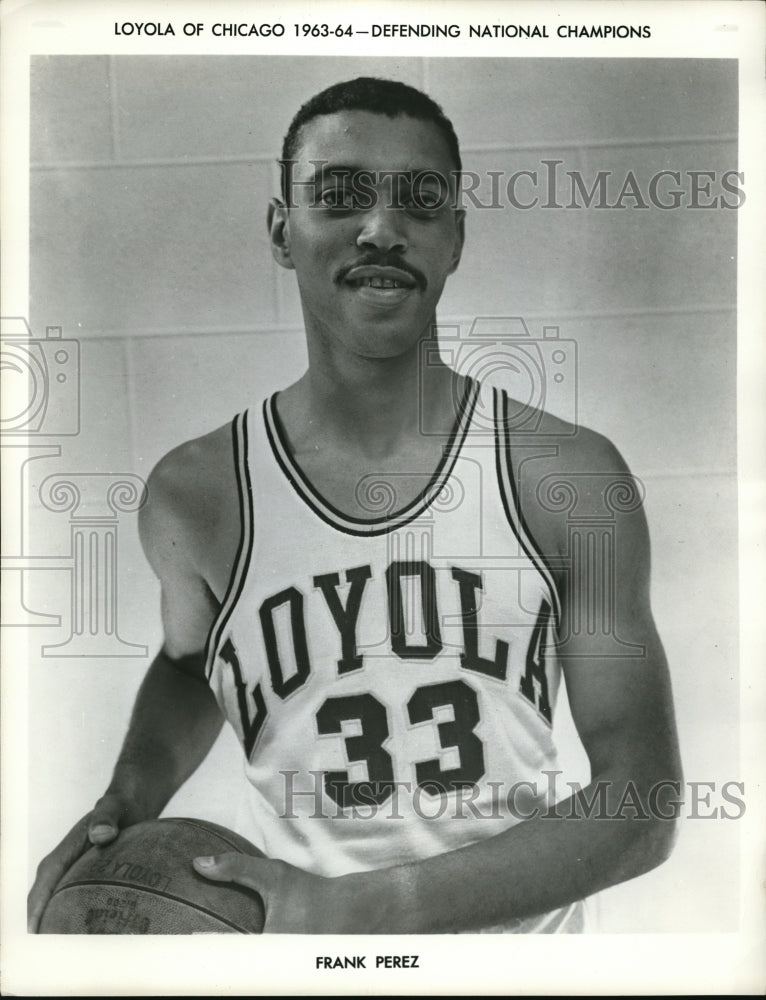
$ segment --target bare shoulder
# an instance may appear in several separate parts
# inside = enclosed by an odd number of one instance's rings
[[[512,445],[519,446],[523,444],[536,450],[542,455],[543,448],[547,445],[547,471],[589,472],[622,473],[629,471],[627,465],[614,443],[604,434],[579,424],[575,424],[540,410],[534,433],[511,434]]]
[[[237,490],[233,458],[231,426],[227,424],[203,436],[184,442],[163,456],[151,472],[147,485],[147,501],[140,514],[139,525],[142,542],[148,559],[158,573],[168,564],[186,563],[197,567],[206,548],[206,543],[217,531],[231,504],[236,501]]]
[[[510,433],[514,474],[523,512],[538,542],[546,554],[562,554],[567,547],[567,526],[571,518],[637,514],[642,525],[641,488],[616,445],[605,435],[582,425],[576,425],[541,411],[534,433]]]

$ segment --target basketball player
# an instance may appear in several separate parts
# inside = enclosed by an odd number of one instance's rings
[[[247,826],[241,827],[271,860],[228,855],[193,862],[202,875],[252,888],[264,898],[267,932],[579,931],[586,896],[655,867],[667,857],[674,839],[671,803],[680,771],[668,670],[650,610],[648,534],[640,505],[627,503],[614,514],[614,546],[585,560],[570,544],[566,511],[543,500],[549,477],[570,484],[583,508],[598,508],[604,481],[635,490],[623,460],[606,438],[538,411],[522,411],[503,392],[459,376],[428,350],[442,287],[461,259],[465,216],[455,200],[461,160],[452,125],[430,98],[400,83],[362,78],[324,90],[300,110],[285,139],[283,198],[270,203],[269,224],[274,260],[297,275],[310,363],[300,380],[220,428],[169,453],[154,470],[140,524],[144,549],[161,582],[165,642],[141,685],[124,745],[107,792],[41,864],[30,898],[31,931],[60,875],[92,843],[107,844],[128,824],[155,817],[211,749],[225,717],[235,728],[245,754]],[[551,786],[558,766],[551,730],[562,669],[575,722],[591,764],[591,784],[568,798]],[[610,628],[578,627],[589,587],[613,607]]]

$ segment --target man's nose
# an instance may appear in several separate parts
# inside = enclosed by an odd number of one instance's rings
[[[408,244],[405,213],[385,203],[385,199],[379,194],[378,201],[376,205],[360,214],[363,221],[356,241],[359,248],[374,248],[384,252],[395,250],[402,252],[407,249]]]

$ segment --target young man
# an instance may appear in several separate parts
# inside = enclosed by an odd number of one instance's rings
[[[310,365],[298,382],[203,438],[183,444],[160,462],[151,477],[140,530],[147,555],[161,582],[165,640],[141,687],[125,742],[107,792],[42,863],[29,899],[32,931],[60,874],[92,843],[109,843],[128,824],[155,817],[206,756],[226,717],[238,733],[246,758],[249,835],[270,860],[229,855],[194,861],[201,875],[250,887],[265,900],[267,932],[580,931],[584,897],[660,864],[673,844],[672,801],[681,775],[667,668],[650,607],[647,527],[629,473],[615,448],[603,437],[528,408],[452,372],[433,351],[436,304],[463,251],[464,213],[456,202],[461,158],[452,126],[430,98],[400,83],[362,78],[324,90],[299,111],[285,139],[283,200],[270,204],[269,224],[275,261],[297,273]],[[575,723],[591,763],[591,784],[557,805],[550,779],[558,765],[550,727],[562,668]],[[613,504],[613,545],[584,555],[572,541],[561,484],[584,510],[598,508],[607,489],[622,490],[622,501]],[[610,612],[583,625],[582,612],[598,603]]]

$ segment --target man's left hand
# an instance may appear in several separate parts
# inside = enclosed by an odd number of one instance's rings
[[[208,858],[196,858],[193,863],[196,872],[213,881],[236,883],[254,891],[261,897],[265,911],[264,933],[336,933],[341,931],[336,925],[337,912],[331,904],[329,887],[335,880],[314,875],[281,861],[253,857],[237,853],[227,853]]]

